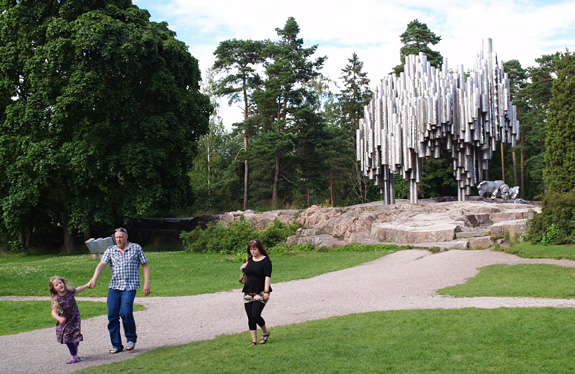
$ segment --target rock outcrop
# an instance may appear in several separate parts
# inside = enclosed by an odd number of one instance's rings
[[[282,210],[257,214],[251,211],[228,213],[223,215],[222,220],[233,221],[243,218],[255,222],[258,228],[263,228],[275,219],[285,222],[297,222],[301,227],[296,234],[288,239],[289,244],[300,244],[309,243],[322,247],[334,247],[352,243],[367,244],[387,244],[410,245],[417,247],[435,247],[442,249],[487,248],[500,239],[515,237],[519,238],[527,230],[527,220],[540,210],[538,203],[513,203],[490,199],[474,198],[468,201],[444,201],[447,199],[425,200],[413,205],[406,200],[397,200],[395,205],[383,205],[382,201],[341,208],[313,206],[301,212],[293,210]]]

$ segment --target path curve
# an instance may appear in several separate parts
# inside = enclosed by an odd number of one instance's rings
[[[437,290],[462,283],[477,274],[480,267],[496,264],[550,264],[575,268],[575,260],[524,259],[503,252],[455,250],[433,254],[424,250],[402,250],[355,267],[325,274],[308,279],[273,284],[272,297],[263,314],[270,327],[285,325],[335,316],[375,311],[418,309],[448,309],[472,307],[481,308],[516,307],[575,307],[575,299],[507,298],[488,297],[458,298],[436,295]],[[0,337],[0,373],[70,373],[79,369],[127,359],[162,346],[186,344],[195,341],[212,339],[218,335],[245,332],[248,341],[247,326],[240,290],[236,290],[184,297],[137,297],[136,302],[145,306],[147,310],[135,312],[139,338],[135,351],[111,355],[107,353],[110,346],[107,330],[107,316],[101,316],[82,321],[82,331],[85,339],[80,346],[81,363],[66,366],[69,355],[66,346],[56,343],[54,327]],[[105,301],[105,298],[78,297],[77,300]],[[28,297],[19,300],[48,299]],[[0,300],[16,299],[3,296]]]

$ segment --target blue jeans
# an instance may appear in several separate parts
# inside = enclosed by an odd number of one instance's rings
[[[137,338],[135,321],[133,315],[133,306],[136,293],[136,290],[119,290],[109,289],[107,301],[108,309],[108,328],[112,345],[115,349],[119,349],[123,347],[120,332],[120,324],[119,320],[121,317],[126,339],[127,341],[136,343]]]

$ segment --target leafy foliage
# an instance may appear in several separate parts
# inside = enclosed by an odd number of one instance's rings
[[[236,222],[225,222],[221,221],[210,225],[206,228],[197,227],[190,232],[186,232],[181,234],[186,251],[192,251],[210,253],[224,253],[233,254],[241,257],[246,255],[246,250],[249,240],[255,238],[259,238],[268,250],[286,240],[289,236],[294,235],[298,227],[298,224],[285,224],[278,220],[274,220],[268,227],[262,230],[257,230],[254,224],[244,219]]]
[[[546,188],[552,192],[570,191],[575,190],[575,74],[575,56],[568,51],[555,58],[554,62],[558,68],[557,77],[553,82],[552,97],[549,105],[548,120],[549,129],[545,142],[547,149],[545,155],[546,168],[544,175]]]
[[[254,103],[252,99],[252,93],[262,85],[262,80],[257,69],[266,59],[266,50],[270,43],[269,41],[233,40],[222,41],[214,53],[216,57],[213,68],[215,72],[220,72],[228,74],[215,83],[215,95],[229,96],[229,104],[240,101],[243,103],[244,121],[235,125],[237,129],[243,132],[244,142],[244,150],[248,145],[248,139],[257,132],[256,122],[249,118],[255,116]],[[243,208],[247,210],[249,197],[249,175],[250,171],[248,159],[244,159],[244,195]]]
[[[25,247],[32,245],[33,236],[61,225],[64,229],[66,249],[73,251],[72,234],[84,231],[97,224],[119,224],[163,210],[191,203],[188,174],[198,138],[206,132],[211,108],[207,97],[199,93],[200,72],[197,61],[164,23],[149,22],[149,13],[124,0],[106,1],[41,1],[2,2],[0,27],[0,128],[0,213],[12,240],[17,240]]]
[[[432,66],[440,68],[443,62],[443,58],[440,52],[434,51],[428,45],[435,45],[441,41],[441,37],[432,32],[425,23],[421,23],[416,19],[409,23],[405,32],[401,36],[401,41],[404,45],[400,50],[400,54],[401,64],[394,67],[393,72],[397,75],[404,71],[405,60],[406,56],[422,53],[427,56],[428,60]]]
[[[343,87],[338,95],[337,109],[338,117],[329,124],[327,129],[328,141],[324,150],[326,156],[326,168],[329,172],[331,199],[332,206],[341,205],[347,205],[377,200],[377,189],[369,178],[363,175],[356,159],[356,131],[360,120],[364,115],[364,106],[368,104],[374,94],[369,86],[370,81],[357,54],[354,52],[344,68],[340,77]]]
[[[534,216],[529,222],[529,226],[527,238],[534,243],[551,244],[575,244],[575,189],[568,193],[552,192],[546,194],[542,202],[542,212]]]
[[[423,163],[423,173],[421,182],[418,186],[419,190],[417,195],[421,198],[428,197],[457,196],[457,185],[450,164],[445,155],[445,158],[435,159],[425,159]]]
[[[242,149],[241,136],[235,132],[227,132],[223,124],[222,118],[217,115],[219,107],[212,90],[214,86],[214,73],[210,71],[201,90],[213,99],[214,113],[210,118],[208,133],[201,136],[197,144],[198,148],[197,153],[193,161],[193,168],[189,171],[194,198],[193,204],[189,209],[187,216],[210,214],[236,210],[241,208],[241,179],[242,163],[238,156],[245,153]]]
[[[272,206],[278,206],[280,196],[280,182],[289,181],[296,187],[294,191],[304,197],[304,202],[309,206],[311,190],[315,189],[322,176],[319,168],[323,157],[317,150],[323,141],[323,123],[317,111],[318,98],[311,86],[313,79],[317,77],[326,57],[312,58],[318,46],[306,48],[303,41],[299,36],[300,28],[294,18],[289,17],[283,28],[275,28],[280,40],[270,45],[268,50],[270,58],[264,65],[266,77],[264,84],[265,91],[256,92],[255,99],[260,114],[262,135],[266,134],[266,142],[273,151],[275,163],[273,175]]]
[[[545,188],[543,174],[545,167],[545,138],[548,131],[548,125],[547,116],[554,78],[558,67],[554,62],[557,55],[545,55],[536,59],[537,66],[523,69],[517,60],[508,61],[504,65],[505,71],[509,74],[511,82],[511,91],[513,103],[517,108],[517,113],[520,124],[521,141],[517,148],[524,160],[523,168],[524,172],[523,179],[521,183],[521,196],[529,200],[542,198]],[[507,167],[505,176],[502,175],[500,152],[495,152],[490,163],[489,180],[502,179],[508,181],[512,180],[511,169]],[[512,162],[510,158],[511,154],[507,151],[504,163],[508,165]]]

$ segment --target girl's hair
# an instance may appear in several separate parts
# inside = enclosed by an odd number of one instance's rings
[[[269,256],[261,241],[259,239],[255,238],[251,240],[250,239],[247,249],[248,258],[252,257],[250,250],[250,248],[257,247],[262,255],[266,256],[270,257]]]
[[[62,313],[63,311],[57,300],[57,297],[58,293],[55,289],[54,287],[54,283],[59,280],[63,282],[65,289],[69,292],[73,292],[73,288],[68,284],[69,282],[68,280],[64,278],[57,275],[54,276],[49,279],[49,286],[50,296],[52,304],[52,307],[55,308],[58,313]]]

